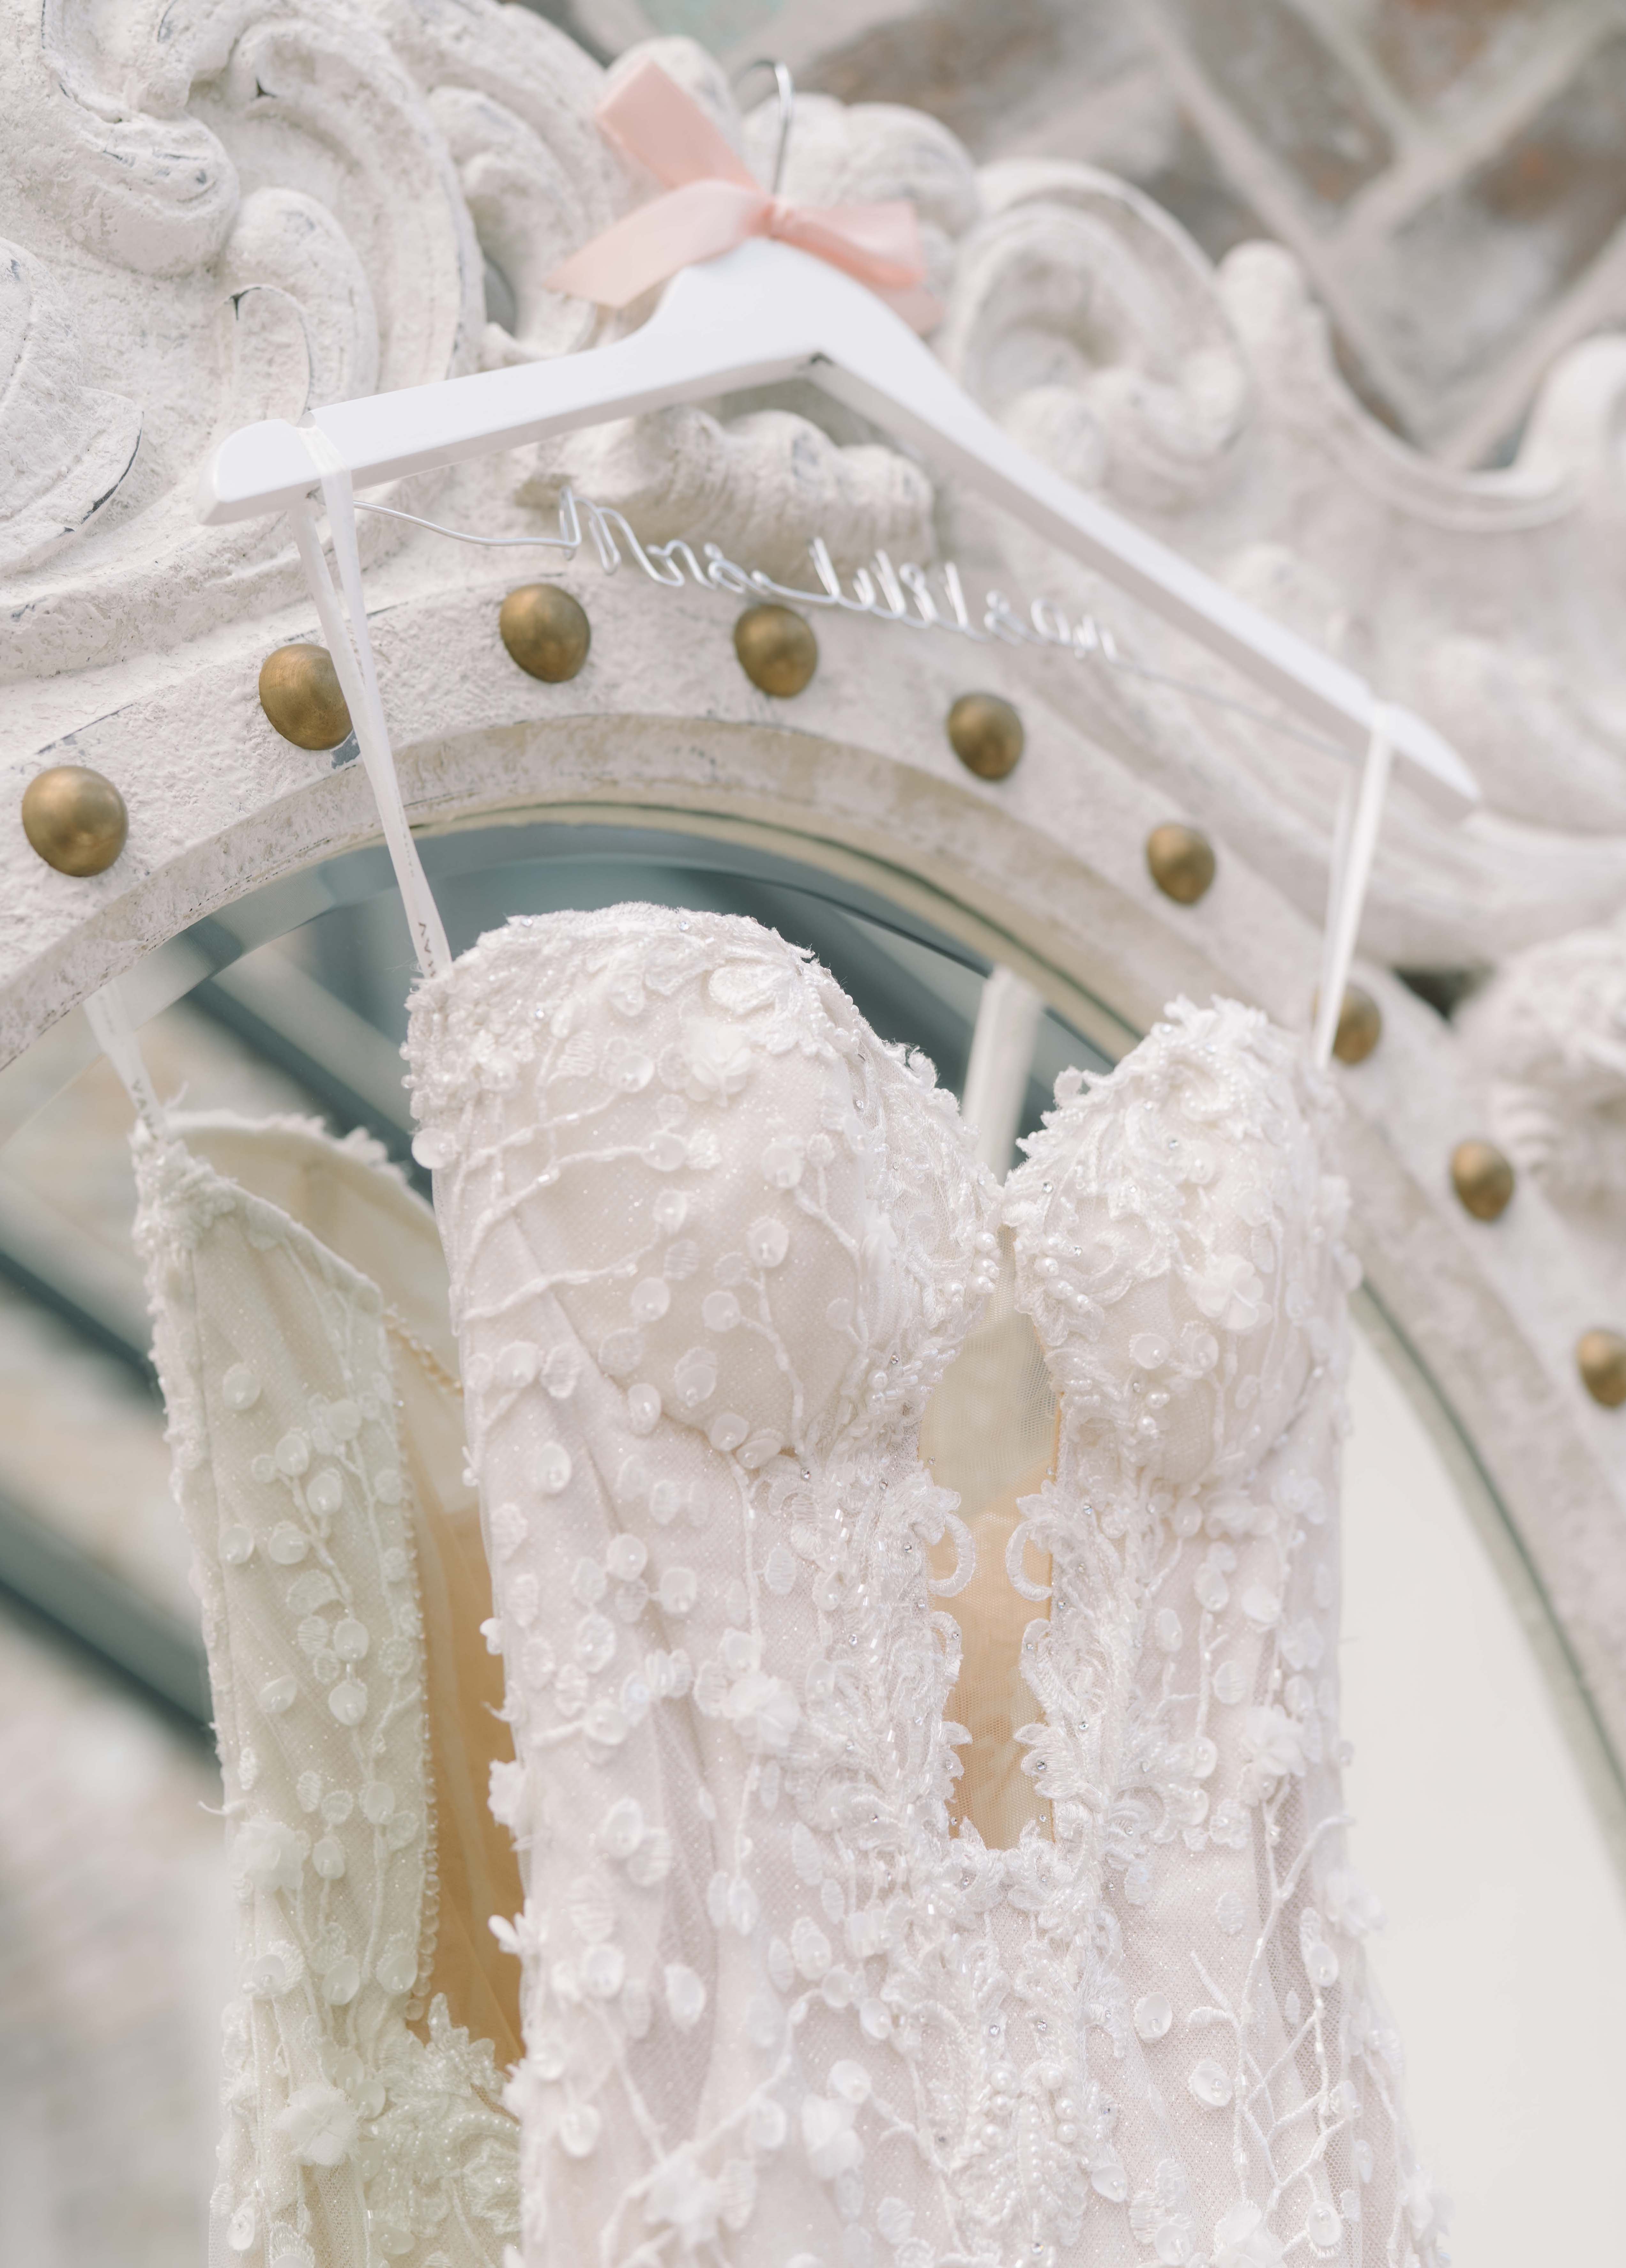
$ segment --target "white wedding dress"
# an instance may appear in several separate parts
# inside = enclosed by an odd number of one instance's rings
[[[295,1123],[195,1118],[137,1138],[140,1216],[181,1506],[196,1545],[241,1918],[211,2250],[219,2268],[499,2268],[517,2235],[525,2268],[1406,2268],[1442,2260],[1438,2210],[1396,2112],[1397,2047],[1366,1983],[1359,1942],[1375,1911],[1342,1853],[1337,1716],[1337,1459],[1348,1284],[1343,1185],[1325,1170],[1330,1101],[1294,1042],[1235,1005],[1176,1009],[1108,1079],[1070,1082],[1001,1196],[925,1064],[880,1044],[817,965],[750,921],[625,908],[510,924],[417,995],[411,1041],[421,1156],[433,1166],[467,1397],[462,1407],[435,1223],[370,1146]]]
[[[1434,2262],[1439,2215],[1394,2109],[1399,2051],[1366,1984],[1359,1940],[1373,1913],[1341,1851],[1336,1690],[1337,1457],[1348,1284],[1343,1189],[1324,1162],[1328,1101],[1295,1042],[1236,1005],[1176,1010],[1110,1079],[1067,1091],[1001,1199],[927,1065],[880,1044],[817,965],[748,920],[632,907],[512,922],[416,994],[409,1051],[451,1285],[515,1755],[492,1771],[494,1808],[514,1833],[526,1898],[501,1933],[521,1962],[525,2054],[506,2097],[520,2123],[524,2268],[985,2268]],[[950,1823],[961,1734],[945,1720],[959,1638],[943,1602],[969,1576],[968,1535],[920,1456],[920,1415],[1000,1272],[1002,1227],[1059,1395],[1056,1476],[1020,1504],[1009,1564],[1034,1614],[1019,1638],[1030,1822],[1008,1849]]]

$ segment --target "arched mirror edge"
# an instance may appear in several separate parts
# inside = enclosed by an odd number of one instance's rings
[[[829,814],[743,814],[735,798],[701,800],[536,799],[459,809],[415,828],[432,880],[586,852],[659,857],[778,884],[877,923],[983,973],[996,962],[1014,968],[1039,991],[1053,1012],[1104,1059],[1115,1060],[1141,1037],[1133,1010],[1120,1010],[1111,998],[1122,946],[1090,935],[1087,916],[1065,930],[1050,925],[1040,950],[1032,909],[1005,901],[980,877],[975,887],[830,832]],[[1479,1436],[1412,1336],[1402,1286],[1380,1269],[1356,1296],[1356,1325],[1405,1393],[1450,1468],[1457,1496],[1533,1652],[1614,1867],[1626,1883],[1626,1768],[1578,1648],[1541,1572],[1538,1552],[1495,1476],[1496,1447]],[[314,856],[239,894],[146,954],[126,981],[137,1020],[146,1020],[256,950],[338,908],[387,897],[395,883],[381,843],[374,837]],[[55,1046],[48,1079],[30,1075],[31,1048],[0,1070],[0,1145],[95,1056],[95,1042],[81,1017],[73,1043]],[[1211,983],[1224,990],[1226,972],[1212,966]]]

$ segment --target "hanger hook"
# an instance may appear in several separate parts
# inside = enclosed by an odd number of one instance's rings
[[[754,60],[737,71],[731,84],[735,89],[754,73],[765,70],[773,75],[779,104],[779,132],[769,194],[777,196],[780,191],[794,118],[795,85],[790,67],[780,60],[765,57]]]

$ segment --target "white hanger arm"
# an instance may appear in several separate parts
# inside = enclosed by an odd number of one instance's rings
[[[834,278],[837,271],[789,247],[756,240],[673,278],[654,316],[638,331],[611,346],[325,406],[313,417],[344,460],[357,489],[736,387],[770,383],[807,372],[819,354],[818,323],[785,289],[782,271],[771,278],[780,288],[758,293],[736,269],[755,252],[795,261],[798,272]],[[285,508],[313,486],[311,460],[299,429],[281,419],[243,427],[220,445],[203,469],[199,512],[205,524],[220,524]],[[873,296],[842,276],[842,287],[866,302]]]
[[[85,997],[83,1005],[90,1027],[129,1094],[139,1117],[151,1131],[161,1138],[165,1131],[165,1115],[149,1076],[129,1007],[116,978]]]
[[[1357,760],[1370,742],[1377,702],[1366,683],[1112,511],[1042,468],[983,413],[904,322],[870,291],[827,263],[774,239],[755,239],[674,277],[654,316],[639,331],[609,347],[322,408],[315,420],[360,487],[658,408],[802,374],[900,438],[1226,661]],[[311,457],[297,427],[273,421],[243,429],[218,447],[203,474],[201,517],[213,525],[291,506],[314,485]],[[1390,709],[1390,744],[1416,787],[1456,816],[1479,800],[1474,779],[1452,747],[1411,711]]]

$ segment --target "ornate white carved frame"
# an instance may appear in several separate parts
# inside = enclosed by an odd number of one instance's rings
[[[1616,422],[1626,341],[1591,342],[1555,372],[1509,471],[1447,474],[1395,443],[1350,398],[1290,257],[1250,246],[1214,270],[1166,216],[1116,180],[1067,164],[973,166],[950,134],[912,112],[800,103],[786,189],[809,201],[905,194],[917,200],[948,316],[934,343],[966,385],[1031,446],[1430,717],[1477,770],[1488,808],[1455,829],[1395,792],[1364,935],[1385,1036],[1344,1086],[1361,1247],[1375,1295],[1428,1370],[1544,1590],[1614,1754],[1626,1756],[1626,1418],[1589,1401],[1574,1370],[1578,1335],[1626,1313],[1626,683],[1614,658],[1626,497]],[[593,128],[598,69],[536,16],[478,0],[0,0],[0,192],[11,267],[0,267],[0,581],[4,593],[0,1061],[160,942],[251,889],[376,835],[364,777],[278,739],[255,697],[260,660],[314,625],[285,525],[200,529],[192,486],[211,442],[249,418],[594,342],[603,327],[541,284],[555,260],[641,195]],[[1171,995],[1224,990],[1307,1022],[1336,768],[1216,707],[1055,655],[1006,654],[819,615],[820,672],[792,704],[757,693],[734,663],[728,601],[601,578],[584,554],[564,577],[592,615],[592,659],[570,685],[540,685],[511,665],[497,636],[498,600],[546,558],[465,549],[375,518],[364,524],[374,633],[410,812],[430,827],[544,814],[741,832],[915,902],[1089,1023],[1142,1027]],[[816,530],[844,560],[952,550],[983,579],[1093,611],[1144,662],[1190,674],[1206,669],[1107,590],[930,485],[919,467],[827,405],[786,398],[676,411],[413,484],[385,500],[490,533],[542,532],[565,476],[656,540],[703,528],[735,556],[791,577]],[[129,801],[129,848],[102,877],[71,880],[36,858],[15,815],[27,779],[62,761],[105,771]],[[972,681],[1009,696],[1026,720],[1028,752],[1008,781],[979,784],[949,753],[943,714]],[[1201,826],[1219,848],[1218,880],[1196,908],[1161,897],[1144,865],[1148,830],[1171,817]],[[1498,1223],[1470,1220],[1447,1177],[1453,1143],[1489,1132],[1517,1156],[1522,1185]],[[765,115],[740,122],[714,65],[687,42],[660,41],[661,59],[752,151],[772,133]],[[1387,973],[1393,965],[1493,972],[1453,1027]],[[512,329],[484,319],[485,260],[513,291]]]

